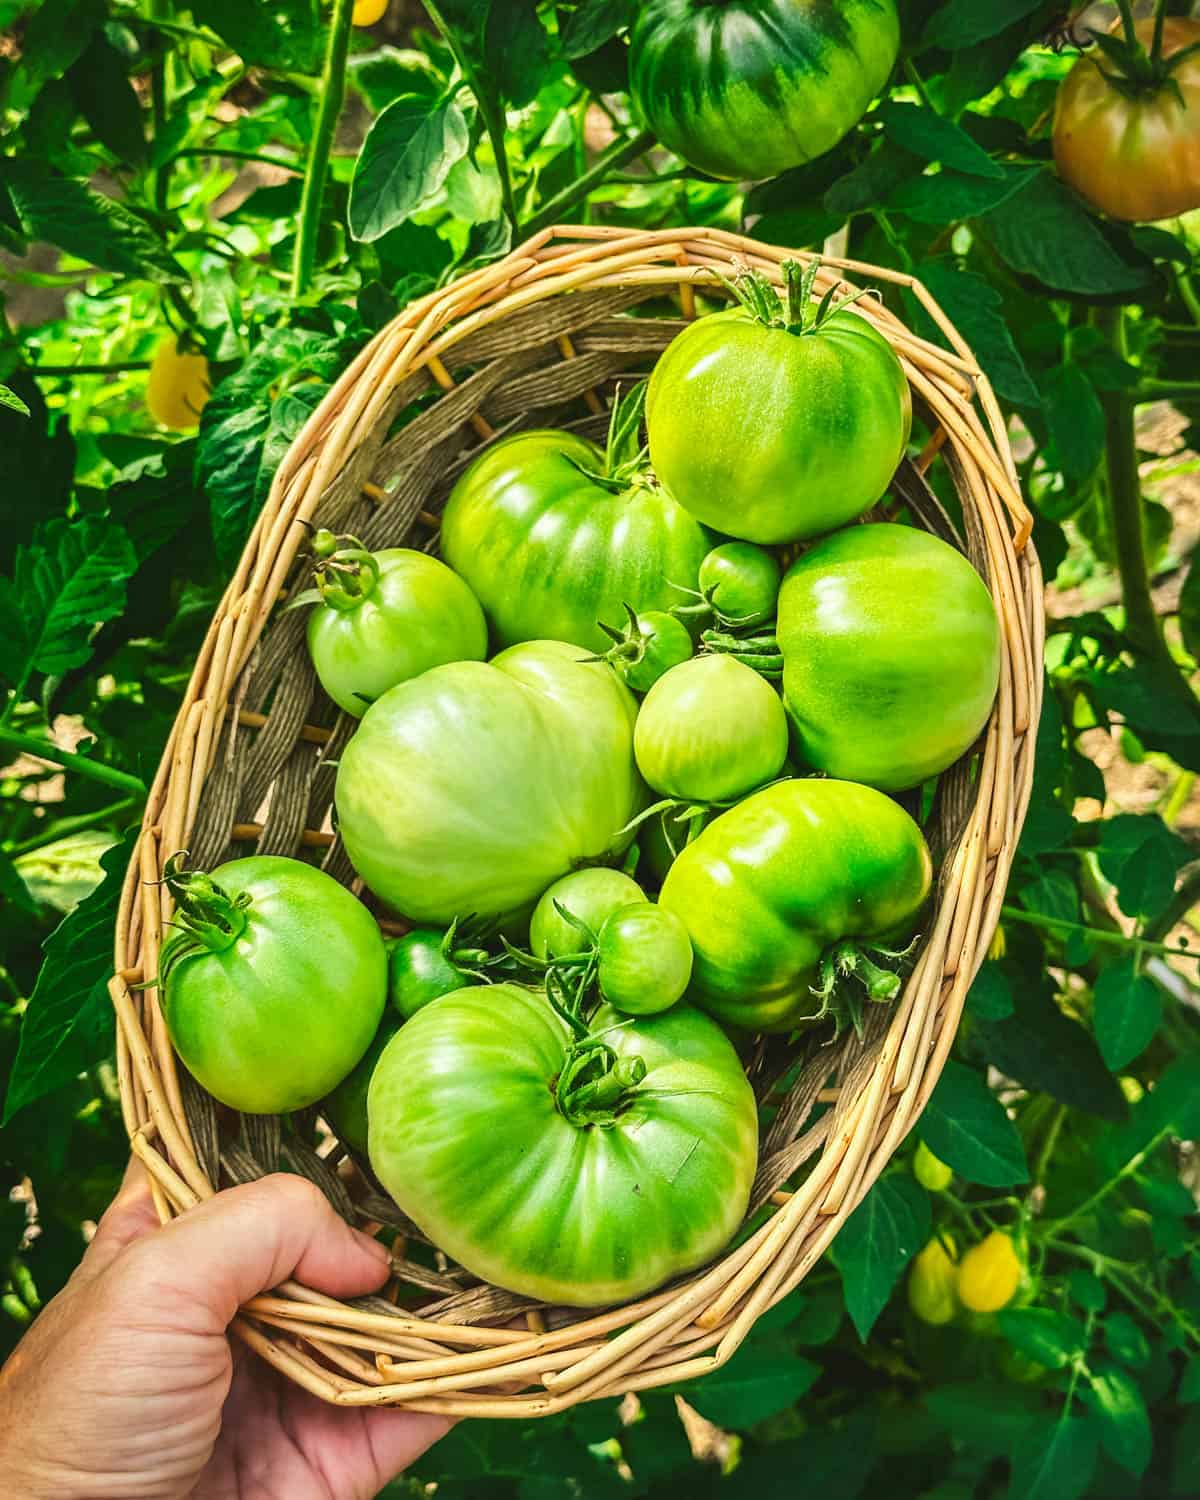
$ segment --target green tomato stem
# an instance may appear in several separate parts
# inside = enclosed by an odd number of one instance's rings
[[[139,778],[78,753],[61,749],[46,739],[14,729],[6,725],[0,725],[0,743],[30,754],[52,765],[76,772],[86,778],[142,798],[146,795],[147,787]]]
[[[1002,916],[1012,921],[1058,933],[1079,933],[1098,943],[1166,956],[1195,957],[1197,951],[1181,946],[1172,946],[1159,941],[1152,941],[1142,937],[1093,927],[1080,923],[1026,911],[1020,908],[1004,905],[1001,909]]]
[[[323,199],[335,130],[344,103],[346,70],[354,0],[334,0],[333,14],[330,22],[315,127],[304,180],[293,262],[291,293],[292,299],[298,301],[309,292],[314,276],[318,235],[322,221]]]
[[[198,945],[216,953],[230,948],[245,931],[250,897],[244,893],[233,898],[208,875],[200,871],[186,872],[179,868],[180,856],[173,856],[164,869],[164,880],[176,901],[177,907],[174,920],[184,944],[193,948]]]

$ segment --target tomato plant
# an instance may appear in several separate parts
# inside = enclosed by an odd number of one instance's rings
[[[757,1123],[753,1097],[734,1049],[714,1022],[687,1007],[620,1026],[613,1011],[597,1013],[590,1037],[580,1044],[542,996],[519,987],[497,986],[444,996],[403,1026],[380,1060],[369,1090],[370,1154],[374,1170],[400,1203],[455,1258],[500,1286],[585,1307],[626,1299],[706,1260],[728,1241],[744,1212],[756,1163]],[[572,1232],[561,1231],[565,1213]]]

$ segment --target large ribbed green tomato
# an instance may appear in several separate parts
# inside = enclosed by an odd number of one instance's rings
[[[650,380],[646,407],[650,454],[656,472],[671,495],[698,520],[726,534],[751,542],[777,544],[825,533],[857,517],[882,497],[905,451],[911,424],[911,399],[904,371],[887,341],[853,308],[844,308],[805,330],[765,324],[743,307],[702,317],[679,334],[663,353]]]
[[[338,825],[347,853],[370,889],[406,916],[422,923],[447,923],[455,917],[503,915],[534,902],[550,883],[579,865],[602,862],[631,840],[619,834],[639,807],[644,793],[631,751],[635,701],[607,664],[583,661],[586,653],[560,641],[538,641],[512,647],[488,663],[460,662],[438,667],[389,691],[367,712],[341,757],[336,786]]]
[[[998,685],[1001,647],[997,614],[989,591],[968,560],[948,543],[915,528],[881,523],[847,528],[815,544],[790,567],[780,590],[777,635],[784,657],[784,703],[793,724],[797,752],[816,770],[890,790],[908,789],[949,766],[970,747],[987,721]]]
[[[393,686],[438,665],[457,660],[483,660],[487,654],[487,627],[480,605],[465,582],[438,559],[411,549],[397,548],[360,556],[369,560],[354,577],[354,586],[348,589],[329,576],[321,587],[323,598],[309,617],[306,634],[314,667],[324,689],[344,711],[360,718],[368,706]]]
[[[596,445],[566,432],[537,431],[518,434],[490,445],[458,481],[444,511],[441,538],[442,554],[478,596],[500,646],[538,638],[564,640],[599,654],[610,645],[596,621],[619,627],[626,622],[626,604],[641,612],[669,609],[683,597],[671,584],[695,589],[700,565],[713,543],[693,518],[649,480],[641,477],[617,494],[580,471],[580,466],[600,474],[606,460]]]
[[[757,1158],[757,1119],[754,1096],[731,1043],[712,1020],[684,1004],[655,1017],[629,1019],[603,1007],[591,1024],[612,1049],[581,1070],[567,1027],[539,992],[507,984],[462,990],[436,1000],[403,1026],[376,1066],[369,1094],[370,1159],[377,1176],[406,1214],[443,1250],[480,1278],[548,1302],[585,1306],[625,1301],[709,1260],[728,1242],[745,1215]]]
[[[858,122],[889,76],[898,54],[900,27],[894,0],[669,0],[642,0],[631,35],[630,86],[640,114],[662,142],[693,166],[720,179],[770,178],[827,152]]]
[[[387,959],[383,938],[369,910],[328,874],[301,861],[277,856],[252,856],[221,865],[208,876],[195,872],[167,877],[176,900],[175,933],[164,947],[159,961],[165,1019],[174,1047],[196,1080],[220,1102],[247,1113],[287,1113],[313,1104],[340,1083],[361,1059],[375,1035],[386,1001]]]
[[[874,789],[853,783],[813,778],[780,782],[753,795],[712,821],[672,864],[663,883],[659,903],[683,919],[693,943],[694,967],[688,999],[722,1019],[754,1031],[786,1031],[817,1015],[821,1003],[812,992],[824,950],[848,938],[877,944],[906,940],[930,889],[931,859],[919,827],[897,803]]]

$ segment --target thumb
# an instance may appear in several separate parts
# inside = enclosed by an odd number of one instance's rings
[[[310,1287],[333,1296],[355,1296],[378,1288],[386,1278],[391,1259],[385,1247],[347,1225],[313,1184],[298,1176],[280,1173],[220,1193],[191,1210],[134,1248],[142,1263],[141,1283],[147,1296],[177,1293],[180,1313],[200,1331],[224,1331],[241,1304],[293,1277]]]

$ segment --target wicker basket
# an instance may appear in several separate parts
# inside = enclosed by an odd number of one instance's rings
[[[278,1369],[323,1399],[346,1405],[400,1404],[426,1413],[529,1418],[592,1399],[699,1377],[728,1360],[761,1314],[804,1278],[919,1117],[951,1047],[966,991],[990,943],[1029,794],[1041,687],[1041,579],[1000,411],[967,346],[917,281],[852,261],[827,261],[815,288],[819,296],[843,272],[910,288],[953,346],[953,354],[914,335],[876,298],[857,306],[897,349],[931,438],[917,464],[904,463],[892,491],[925,526],[962,546],[989,583],[1002,621],[1003,659],[998,698],[981,746],[942,778],[929,834],[940,869],[936,903],[913,971],[895,1008],[875,1007],[864,1036],[819,1048],[785,1092],[778,1091],[790,1058],[781,1040],[761,1044],[748,1069],[758,1096],[772,1103],[753,1198],[761,1223],[718,1262],[636,1303],[589,1316],[539,1306],[478,1282],[439,1255],[409,1258],[403,1216],[345,1161],[310,1148],[313,1133],[218,1109],[175,1062],[154,991],[135,987],[155,971],[171,898],[159,879],[165,859],[184,847],[203,868],[251,849],[315,859],[345,883],[361,889],[329,822],[334,774],[329,765],[353,726],[317,688],[304,645],[302,613],[276,607],[303,584],[304,519],[358,535],[368,545],[435,546],[440,505],[479,442],[519,425],[571,425],[597,436],[614,379],[645,372],[694,309],[694,286],[723,295],[715,279],[754,265],[778,283],[786,251],[715,229],[645,232],[577,226],[543,232],[506,258],[410,305],[360,353],[293,443],[208,633],[151,793],[119,909],[113,983],[122,1107],[133,1150],[145,1163],[163,1221],[225,1187],[286,1165],[318,1182],[347,1217],[398,1228],[391,1295],[343,1304],[291,1283],[247,1305],[234,1328]],[[967,535],[961,541],[922,476],[932,461],[944,461],[961,501]]]

